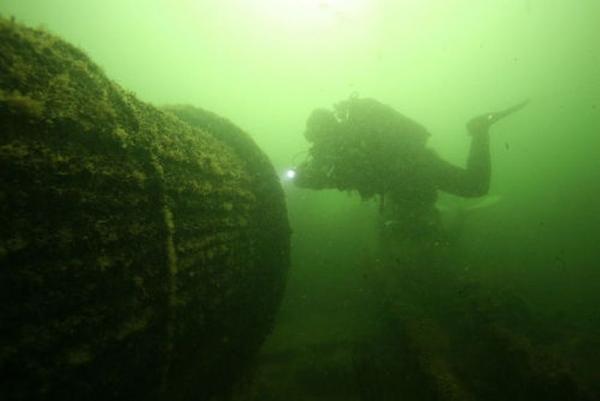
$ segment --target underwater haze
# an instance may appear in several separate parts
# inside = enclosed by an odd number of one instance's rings
[[[472,345],[458,333],[477,331],[460,322],[464,290],[448,295],[439,274],[406,276],[413,286],[423,286],[413,300],[439,308],[418,324],[391,328],[378,291],[390,293],[378,276],[378,200],[362,200],[356,192],[330,189],[317,191],[297,187],[287,172],[304,162],[310,146],[304,136],[306,119],[314,108],[328,108],[352,96],[375,98],[423,125],[431,135],[427,145],[445,160],[463,167],[470,147],[465,123],[473,117],[529,99],[527,107],[491,128],[492,177],[488,195],[474,200],[441,194],[436,203],[450,241],[444,265],[456,272],[462,282],[477,282],[477,299],[511,310],[502,316],[502,340],[523,335],[513,342],[523,347],[523,359],[538,361],[533,355],[550,352],[585,396],[574,395],[572,399],[600,399],[600,108],[600,0],[164,0],[2,0],[0,14],[29,26],[41,27],[82,49],[112,80],[152,105],[191,104],[224,116],[247,132],[273,163],[285,192],[292,233],[292,265],[278,318],[247,380],[232,397],[236,400],[426,400],[475,399],[510,386],[493,367],[480,369],[490,374],[469,382],[469,373],[478,369],[478,355],[502,355],[501,341]],[[549,383],[545,362],[531,362],[518,379],[568,393]],[[458,300],[446,310],[432,299],[439,290],[445,298]],[[390,303],[406,317],[410,302]],[[394,354],[409,355],[402,367],[390,360]],[[414,382],[396,378],[409,372],[416,372]],[[386,387],[408,392],[393,399]],[[517,362],[502,360],[503,368],[517,366]],[[412,346],[395,348],[394,341]],[[466,364],[455,363],[464,356]]]

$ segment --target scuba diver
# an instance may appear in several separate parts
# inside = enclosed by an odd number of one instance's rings
[[[412,238],[421,241],[438,242],[443,239],[444,233],[435,205],[438,190],[462,197],[478,197],[486,195],[489,188],[491,169],[489,142],[489,130],[496,123],[526,106],[527,100],[503,111],[487,113],[474,118],[466,124],[471,138],[471,145],[465,169],[444,160],[424,145],[430,135],[424,127],[399,113],[392,108],[373,99],[353,97],[336,105],[333,112],[322,109],[314,110],[307,120],[305,136],[312,146],[309,152],[309,159],[296,168],[295,184],[300,187],[314,189],[335,188],[339,190],[357,190],[364,200],[378,195],[380,203],[380,228],[384,238]]]

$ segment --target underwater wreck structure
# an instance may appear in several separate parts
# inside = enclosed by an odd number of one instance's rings
[[[249,363],[270,329],[283,292],[289,261],[290,230],[281,186],[271,163],[246,134],[225,119],[199,109],[179,106],[163,111],[141,101],[110,80],[83,52],[53,35],[0,18],[0,322],[0,398],[4,400],[49,399],[117,400],[122,399],[167,400],[210,399],[227,393]]]

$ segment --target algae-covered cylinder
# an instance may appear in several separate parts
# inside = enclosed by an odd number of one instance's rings
[[[247,135],[225,119],[193,107],[177,107],[161,110],[142,102],[110,80],[84,53],[48,32],[26,28],[14,22],[0,18],[0,400],[110,400],[131,399],[154,400],[204,400],[225,395],[240,376],[271,328],[282,293],[289,261],[289,228],[282,190],[271,164]]]

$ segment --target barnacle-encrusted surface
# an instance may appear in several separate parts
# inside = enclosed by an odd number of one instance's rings
[[[247,136],[240,142],[219,137],[223,125],[198,128],[142,102],[106,78],[102,71],[82,52],[53,35],[0,18],[0,321],[0,399],[206,399],[227,390],[268,333],[280,298],[289,261],[289,230],[282,192],[276,176],[266,159]],[[239,134],[228,122],[228,133]]]

